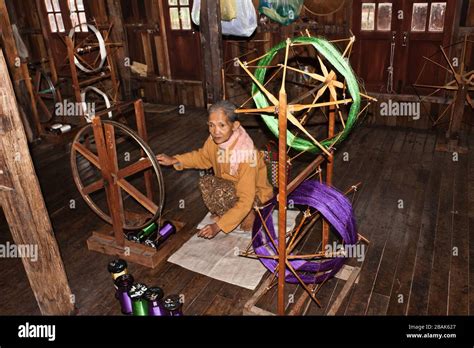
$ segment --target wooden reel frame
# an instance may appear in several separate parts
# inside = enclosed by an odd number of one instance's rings
[[[328,106],[329,110],[327,139],[333,139],[337,141],[342,132],[336,133],[336,117],[340,120],[343,130],[346,126],[339,104],[349,103],[353,99],[346,99],[338,100],[336,88],[345,90],[346,82],[338,81],[335,71],[328,69],[318,55],[318,59],[322,74],[310,73],[288,66],[289,52],[292,46],[303,45],[299,43],[293,43],[287,38],[283,64],[269,66],[279,69],[265,82],[259,81],[255,75],[248,68],[253,67],[260,67],[248,65],[266,57],[268,53],[249,62],[241,62],[239,58],[235,58],[241,67],[249,76],[257,87],[258,92],[263,94],[269,102],[269,107],[251,108],[241,108],[254,97],[252,95],[237,111],[237,113],[259,115],[265,113],[278,115],[279,158],[278,211],[278,254],[273,257],[278,263],[278,267],[272,277],[263,284],[264,289],[256,291],[261,295],[277,284],[278,288],[278,315],[285,315],[285,302],[284,298],[285,276],[287,268],[294,274],[305,291],[303,303],[308,296],[316,303],[320,305],[316,295],[323,284],[307,285],[301,280],[289,262],[290,258],[301,258],[301,255],[294,256],[289,255],[304,235],[308,232],[309,228],[302,228],[302,223],[292,232],[289,243],[286,242],[286,213],[287,196],[306,179],[318,172],[322,182],[321,169],[322,164],[326,161],[326,184],[331,186],[333,173],[333,154],[335,149],[332,144],[327,147],[323,145],[308,132],[305,126],[308,119],[307,112],[299,119],[293,115],[293,112]],[[297,127],[299,132],[305,134],[322,152],[294,179],[289,184],[286,172],[286,163],[293,160],[286,155],[291,143],[287,147],[287,121]],[[287,70],[292,70],[310,77],[321,84],[288,104],[285,85]],[[277,98],[266,88],[267,84],[282,70],[281,86]],[[329,235],[329,224],[323,219],[321,251],[327,246]],[[331,42],[349,41],[342,55],[343,58],[350,54],[355,39],[352,35],[349,39],[343,39]],[[241,256],[252,257],[263,257],[251,251],[251,243],[247,249],[241,252]],[[365,94],[359,94],[370,102],[359,111],[357,117],[376,99]],[[263,230],[268,233],[265,218],[260,215],[260,207],[255,207],[258,217],[262,222]],[[327,89],[331,98],[328,102],[318,102]],[[308,259],[325,257],[321,252],[303,256]],[[310,218],[309,226],[313,225],[316,220],[321,217],[317,215],[313,216],[305,216],[304,220]],[[308,104],[297,104],[306,97],[312,97],[312,102]],[[348,190],[346,194],[356,190],[360,183]],[[367,239],[360,235],[358,239],[368,243]],[[293,157],[298,157],[305,150]],[[255,303],[250,303],[250,308]],[[308,37],[312,36],[307,32]]]

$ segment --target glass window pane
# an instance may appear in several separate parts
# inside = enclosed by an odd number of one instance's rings
[[[77,7],[78,11],[83,11],[85,10],[83,2],[83,0],[76,0]]]
[[[50,26],[51,32],[57,32],[57,27],[55,19],[54,14],[48,14],[48,18]]]
[[[178,4],[178,0],[168,0],[169,7],[170,6],[177,6]]]
[[[64,32],[65,30],[63,22],[61,13],[56,13],[56,20],[58,27],[58,31],[60,32]]]
[[[190,16],[189,7],[184,7],[180,9],[181,21],[183,31],[184,30],[190,30],[191,28],[191,23]]]
[[[59,4],[59,0],[53,0],[53,7],[55,12],[60,12],[61,10]]]
[[[439,2],[437,3],[433,3],[431,4],[431,8],[429,24],[429,31],[443,31],[444,27],[444,22],[446,7],[446,2]]]
[[[411,31],[425,31],[426,23],[428,8],[428,3],[414,3],[413,6],[412,16],[411,27]]]
[[[180,0],[180,5],[185,6],[189,6],[189,0]]]
[[[392,3],[380,3],[378,4],[377,25],[377,30],[382,31],[388,31],[391,29],[392,13]]]
[[[76,12],[72,12],[70,16],[71,20],[71,24],[74,29],[75,27],[75,31],[77,32],[80,31],[80,28],[76,26],[80,25],[79,24],[79,20]]]
[[[83,32],[87,32],[88,30],[87,24],[87,20],[85,12],[80,12],[79,15],[79,20],[82,25],[81,27]]]
[[[53,12],[53,10],[51,0],[45,0],[45,2],[44,0],[47,12]]]
[[[362,4],[361,23],[361,30],[374,30],[375,5],[375,3],[364,3]]]
[[[180,28],[180,21],[178,8],[172,8],[168,9],[170,10],[171,28],[173,30],[179,30]]]
[[[69,9],[71,12],[76,11],[75,0],[68,0],[68,5]]]

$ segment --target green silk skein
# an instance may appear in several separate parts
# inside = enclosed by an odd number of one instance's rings
[[[291,39],[291,43],[303,43],[310,44],[328,60],[332,65],[345,79],[352,101],[345,127],[341,134],[320,142],[326,149],[344,140],[348,135],[354,126],[357,119],[360,108],[361,100],[358,82],[353,70],[336,47],[326,40],[322,38],[310,37],[298,37]],[[321,149],[311,141],[297,137],[289,131],[287,131],[287,143],[289,147],[299,151],[306,151],[315,154],[321,152]],[[263,86],[266,72],[266,68],[280,49],[286,48],[286,41],[283,41],[275,46],[261,59],[255,72],[256,78]],[[252,93],[255,104],[258,108],[268,107],[269,105],[267,98],[255,83],[252,86]],[[262,119],[274,135],[278,137],[278,119],[271,115],[261,114]]]

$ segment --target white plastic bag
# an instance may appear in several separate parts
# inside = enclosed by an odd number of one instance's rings
[[[224,35],[230,35],[246,37],[250,37],[253,33],[257,27],[257,18],[256,11],[253,5],[252,0],[237,0],[237,17],[230,21],[221,21],[222,33]],[[192,11],[192,19],[195,24],[199,26],[200,12],[200,0],[194,0]]]

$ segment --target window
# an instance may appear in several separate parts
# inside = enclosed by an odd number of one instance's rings
[[[44,0],[45,6],[46,6],[47,14],[51,32],[55,33],[58,32],[65,32],[65,29],[63,21],[60,7],[59,2],[59,0]]]
[[[392,3],[379,3],[378,5],[377,22],[377,30],[382,31],[390,31],[391,27],[392,15]]]
[[[375,3],[363,3],[362,5],[361,26],[361,30],[374,30],[375,8]]]
[[[412,14],[411,27],[411,31],[420,32],[421,30],[421,32],[425,31],[428,12],[428,3],[414,3],[413,5]]]
[[[444,31],[444,21],[446,9],[446,2],[437,2],[431,4],[431,9],[429,23],[429,31],[440,32]]]
[[[87,32],[88,28],[86,24],[87,20],[83,0],[68,0],[68,5],[70,13],[71,23],[72,27],[75,28],[75,32]]]
[[[168,0],[171,28],[173,30],[190,30],[191,28],[190,10],[189,5],[189,0]]]

